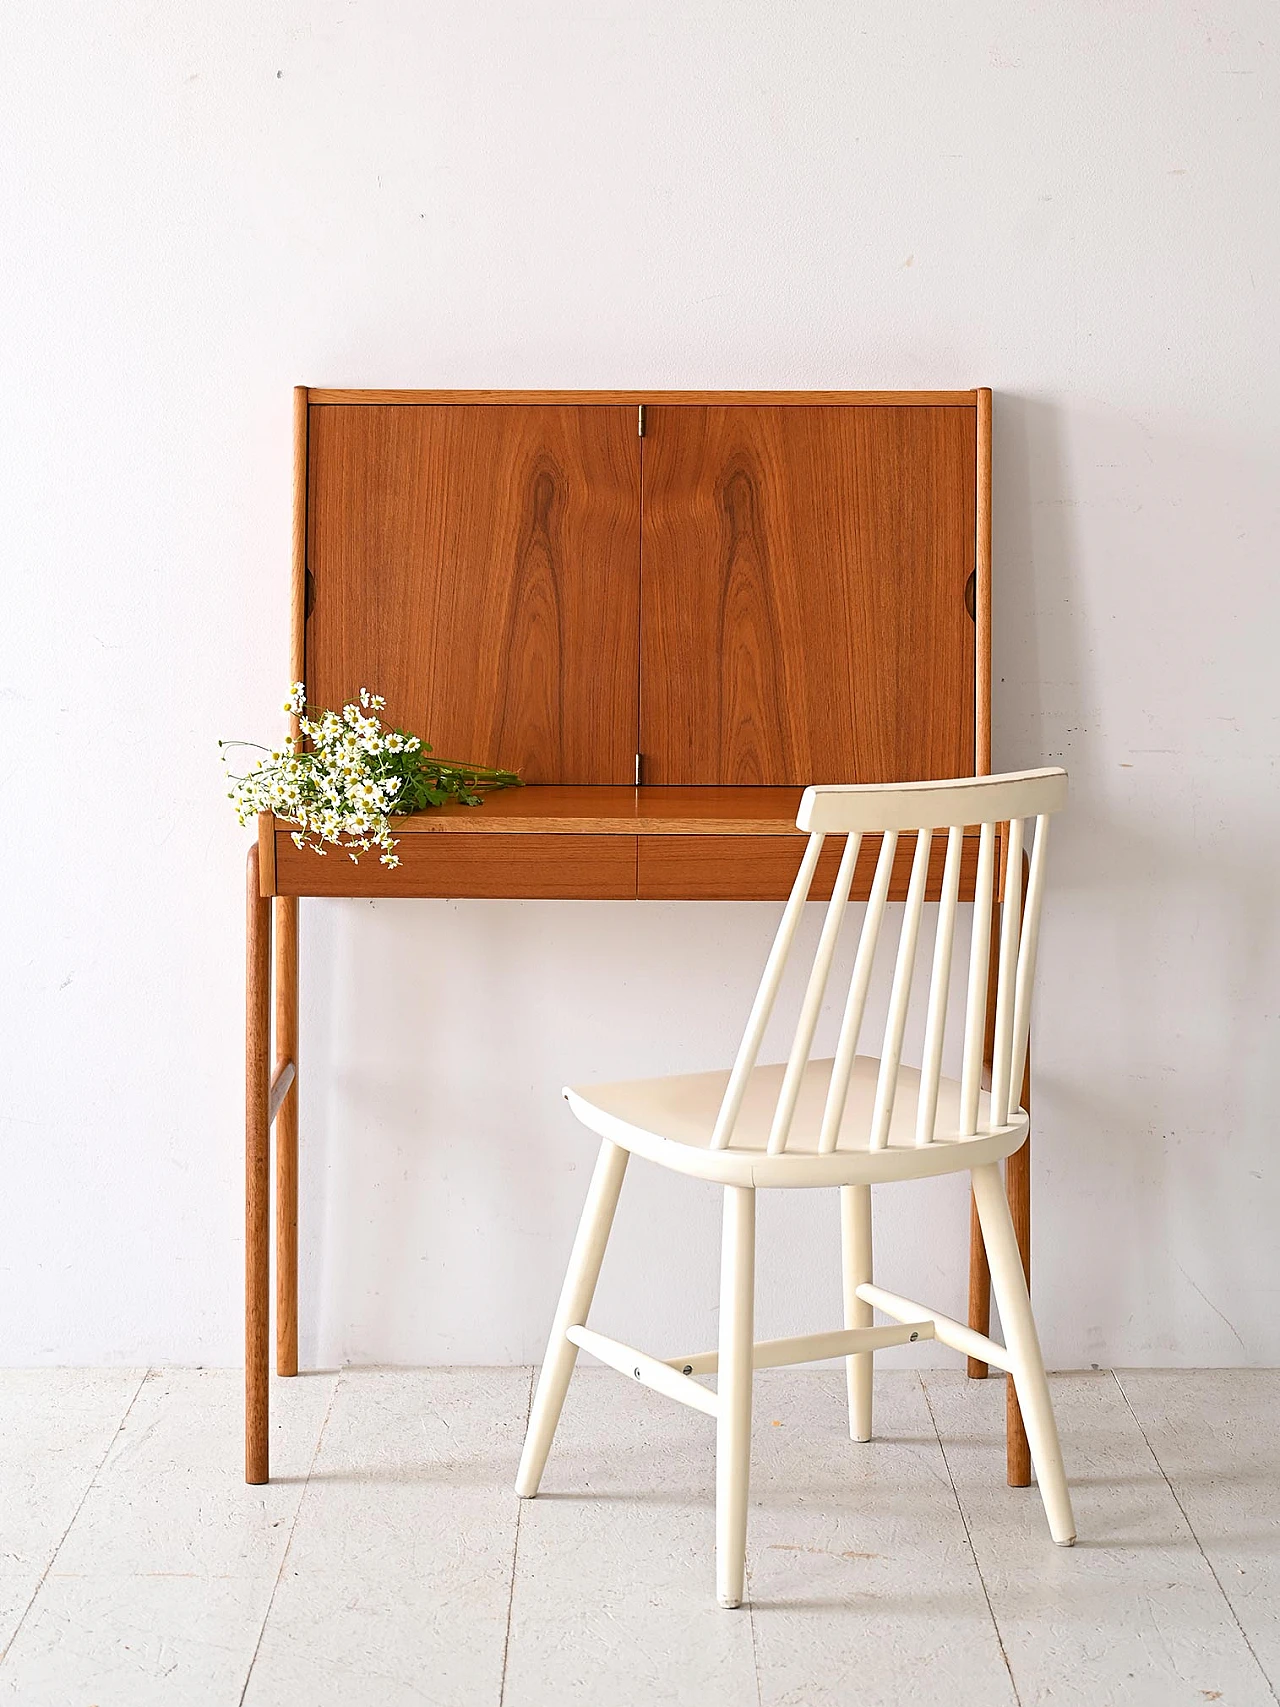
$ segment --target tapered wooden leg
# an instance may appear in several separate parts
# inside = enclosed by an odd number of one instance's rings
[[[275,1122],[276,1174],[276,1370],[281,1377],[298,1374],[297,1320],[298,1316],[298,1128],[299,1124],[298,1045],[299,908],[297,897],[277,896],[273,902],[275,942],[275,1050],[277,1067],[292,1060],[296,1075],[280,1106]]]
[[[271,901],[260,896],[258,848],[250,850],[247,869],[246,1034],[245,1355],[245,1475],[247,1483],[265,1483],[269,1477],[268,1412],[270,1299],[269,1262],[270,1226],[269,1127],[271,993]]]
[[[1060,1545],[1069,1545],[1075,1540],[1075,1526],[1062,1463],[1062,1457],[1020,1252],[999,1167],[993,1164],[972,1170],[972,1182],[991,1268],[996,1299],[1029,1441],[1030,1451],[1053,1539]]]
[[[1019,1149],[1009,1156],[1005,1165],[1005,1188],[1026,1287],[1030,1288],[1030,1137]],[[1006,1426],[1007,1484],[1013,1487],[1029,1487],[1031,1480],[1031,1454],[1015,1382],[1006,1383]],[[1024,1089],[1024,1107],[1029,1107],[1029,1091]]]
[[[730,1186],[724,1189],[718,1378],[717,1459],[717,1599],[726,1609],[740,1606],[744,1593],[746,1531],[750,1466],[754,1332],[755,1191],[750,1188]]]
[[[874,1309],[857,1297],[856,1286],[873,1281],[872,1246],[872,1206],[870,1186],[852,1185],[840,1189],[844,1310],[844,1321],[847,1328],[871,1327],[874,1320]],[[874,1354],[866,1351],[846,1357],[846,1366],[851,1438],[864,1443],[872,1438],[872,1406]]]
[[[526,1499],[536,1496],[579,1349],[566,1337],[568,1328],[586,1325],[630,1153],[606,1140],[600,1150],[582,1214],[539,1379],[516,1481],[516,1492]]]

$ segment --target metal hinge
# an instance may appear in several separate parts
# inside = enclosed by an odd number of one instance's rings
[[[638,751],[635,756],[635,786],[641,786],[642,770],[642,756]]]
[[[643,403],[638,406],[638,437],[645,437],[645,406]]]

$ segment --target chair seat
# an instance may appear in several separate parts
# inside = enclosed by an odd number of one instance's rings
[[[976,1167],[1002,1159],[1023,1144],[1028,1128],[1027,1114],[1017,1109],[1006,1126],[989,1128],[989,1096],[980,1093],[976,1137],[959,1138],[959,1080],[941,1079],[933,1142],[918,1147],[914,1139],[920,1073],[901,1067],[888,1145],[881,1151],[867,1149],[879,1067],[876,1057],[856,1058],[836,1151],[818,1154],[818,1141],[832,1061],[811,1059],[806,1068],[785,1153],[767,1155],[768,1136],[785,1068],[782,1064],[758,1066],[751,1074],[730,1148],[713,1150],[708,1147],[730,1072],[726,1070],[566,1088],[564,1094],[577,1118],[597,1134],[660,1165],[720,1184],[756,1187],[816,1187],[922,1178]]]

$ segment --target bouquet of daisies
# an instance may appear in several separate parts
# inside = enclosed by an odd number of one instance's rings
[[[392,868],[399,863],[389,819],[453,801],[480,806],[485,792],[521,784],[515,772],[432,759],[430,745],[399,729],[385,729],[378,714],[385,708],[385,698],[362,688],[357,703],[307,716],[305,684],[295,683],[282,709],[297,718],[298,733],[274,750],[243,742],[218,742],[232,787],[228,793],[242,825],[264,811],[300,826],[291,835],[295,844],[324,855],[328,846],[342,847],[356,863],[360,853],[379,848],[381,863]],[[231,771],[231,753],[248,747],[265,756],[243,776]]]

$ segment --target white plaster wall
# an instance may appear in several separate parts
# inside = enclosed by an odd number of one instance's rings
[[[1280,1358],[1276,1138],[1280,932],[1276,882],[1279,142],[1275,10],[1266,4],[738,3],[80,3],[10,0],[0,63],[0,560],[3,564],[0,1362],[239,1359],[242,834],[222,801],[213,739],[271,728],[286,669],[291,386],[996,387],[996,761],[1065,760],[1075,780],[1046,920],[1036,1106],[1037,1287],[1045,1346],[1055,1364],[1273,1362]],[[514,1361],[540,1350],[590,1153],[556,1094],[564,1079],[712,1062],[732,1045],[772,923],[770,907],[442,902],[305,906],[304,1356],[315,1359]],[[603,1289],[600,1320],[659,1348],[711,1336],[717,1213],[708,1191],[635,1169]],[[811,1196],[769,1203],[762,1228],[764,1330],[830,1323],[836,1310],[834,1207]],[[963,1198],[952,1182],[887,1197],[878,1214],[886,1281],[960,1307],[965,1229]]]

